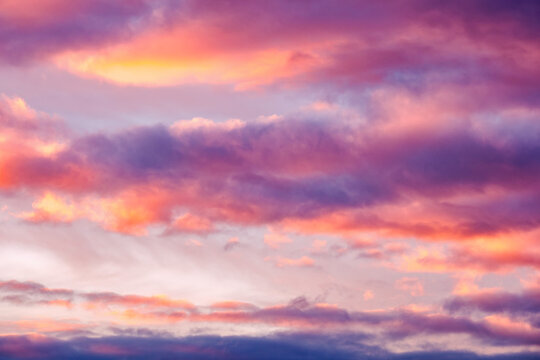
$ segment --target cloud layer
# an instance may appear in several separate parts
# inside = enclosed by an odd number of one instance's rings
[[[40,284],[28,282],[9,281],[0,283],[1,301],[20,306],[63,306],[69,311],[78,306],[94,313],[94,318],[109,317],[124,325],[140,322],[150,325],[182,323],[231,324],[263,325],[287,330],[292,329],[296,330],[325,328],[327,332],[354,331],[370,331],[370,337],[395,341],[422,336],[434,336],[454,334],[467,336],[483,343],[494,346],[513,345],[539,345],[540,325],[538,321],[539,308],[533,303],[539,289],[535,288],[521,294],[481,294],[455,298],[447,300],[445,307],[450,313],[433,310],[412,310],[407,308],[361,312],[348,310],[324,303],[311,303],[301,296],[287,303],[263,307],[243,302],[232,301],[220,302],[207,306],[197,306],[187,301],[158,296],[123,295],[109,292],[79,292],[63,289],[50,289]],[[456,314],[456,311],[475,307],[491,315],[482,320]],[[35,326],[46,332],[58,333],[58,324],[43,326],[43,322],[36,322]],[[32,323],[25,323],[23,329],[32,329]],[[71,326],[66,326],[66,335],[75,329]],[[508,316],[500,316],[501,312]]]
[[[448,115],[433,112],[433,118],[414,125],[416,118],[401,108],[393,108],[392,102],[403,103],[402,95],[393,94],[387,103],[379,103],[373,98],[373,106],[385,113],[354,121],[341,110],[323,114],[309,112],[289,118],[265,118],[248,122],[236,120],[220,123],[199,119],[178,122],[171,126],[146,126],[111,134],[97,134],[78,137],[67,135],[40,135],[53,124],[61,130],[61,125],[32,110],[20,99],[3,98],[3,146],[21,150],[3,155],[1,187],[6,191],[29,190],[38,196],[31,211],[20,213],[19,217],[34,222],[70,222],[84,218],[100,223],[105,229],[143,235],[148,225],[165,225],[164,234],[184,233],[207,234],[226,224],[242,226],[272,224],[305,233],[323,233],[348,237],[365,232],[375,232],[388,237],[412,236],[425,240],[446,240],[460,245],[443,259],[430,256],[420,261],[434,265],[455,262],[476,264],[480,267],[538,266],[538,251],[533,240],[540,224],[535,215],[539,207],[540,160],[540,129],[534,119],[538,112],[531,107],[520,120],[520,131],[515,131],[510,117],[494,123],[482,114],[456,119],[453,124],[446,123]],[[532,248],[526,255],[504,239],[509,236]],[[418,101],[435,102],[432,106],[441,107],[431,96],[420,96]],[[415,126],[403,129],[404,121]],[[465,240],[470,245],[461,247]]]
[[[32,279],[0,281],[0,358],[111,359],[123,358],[256,359],[275,358],[300,359],[533,359],[540,348],[539,296],[540,237],[540,1],[475,0],[314,1],[101,0],[0,1],[0,272],[8,279]]]

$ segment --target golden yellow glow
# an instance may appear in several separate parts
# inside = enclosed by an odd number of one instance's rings
[[[36,221],[49,220],[63,222],[69,222],[74,220],[79,215],[75,205],[69,203],[58,196],[50,192],[46,192],[43,196],[32,204],[33,211],[29,212],[25,212],[19,215],[20,217],[30,221]]]
[[[197,59],[184,58],[181,53],[176,59],[160,58],[158,54],[154,57],[145,57],[138,54],[124,56],[120,54],[109,54],[75,53],[65,54],[57,58],[57,64],[77,73],[100,77],[117,83],[135,85],[158,86],[168,86],[183,83],[195,83],[199,82],[213,84],[229,83],[233,82],[238,83],[238,89],[248,88],[255,85],[267,83],[277,76],[286,76],[290,72],[287,68],[287,62],[290,55],[287,51],[273,50],[268,50],[252,54],[248,54],[241,56],[222,55],[218,57],[203,54]]]
[[[263,84],[304,72],[316,65],[320,66],[324,59],[317,55],[321,49],[334,45],[338,40],[334,39],[299,43],[281,47],[245,47],[235,48],[234,45],[227,46],[226,41],[220,42],[220,34],[196,24],[185,24],[174,29],[148,31],[128,42],[96,50],[67,51],[56,56],[55,61],[58,66],[82,75],[103,78],[120,84],[154,86],[166,86],[178,84],[199,82],[213,84],[234,83],[237,89],[244,89]],[[291,60],[299,52],[309,54],[298,60]]]

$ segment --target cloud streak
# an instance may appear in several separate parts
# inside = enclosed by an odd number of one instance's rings
[[[155,296],[121,295],[114,293],[77,293],[73,291],[60,289],[49,289],[39,284],[11,281],[0,283],[0,290],[8,295],[1,300],[21,306],[38,305],[58,306],[57,301],[69,302],[69,308],[78,304],[87,310],[112,316],[118,320],[129,322],[133,321],[151,324],[168,324],[181,322],[215,324],[261,324],[289,329],[315,329],[322,326],[329,331],[349,331],[356,328],[367,329],[385,339],[397,340],[416,337],[420,335],[433,336],[448,334],[465,334],[487,344],[498,346],[505,345],[539,345],[540,328],[535,324],[533,317],[524,321],[514,321],[497,318],[487,318],[483,322],[468,317],[442,313],[401,309],[367,312],[350,311],[336,306],[322,303],[312,303],[301,297],[294,299],[287,304],[262,307],[247,303],[231,301],[217,303],[207,307],[194,305],[187,301]],[[489,312],[514,311],[537,312],[533,305],[523,308],[530,294],[526,293],[521,295],[496,295],[484,300],[479,297],[450,299],[444,307],[452,312],[474,306]]]

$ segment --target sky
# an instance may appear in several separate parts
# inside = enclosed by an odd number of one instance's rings
[[[365,0],[0,0],[0,359],[35,359],[218,359],[518,360],[540,359],[540,21],[540,2],[535,0]]]

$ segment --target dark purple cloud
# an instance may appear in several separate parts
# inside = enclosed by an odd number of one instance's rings
[[[492,291],[483,293],[460,296],[450,299],[445,304],[445,308],[450,311],[480,311],[488,313],[506,313],[518,315],[540,314],[540,289],[532,288],[519,293],[513,293],[501,291]]]
[[[148,21],[152,10],[151,4],[144,0],[125,1],[87,0],[66,1],[60,0],[33,4],[34,9],[24,9],[22,5],[15,2],[3,4],[0,8],[0,61],[15,65],[43,59],[58,52],[69,50],[77,50],[85,47],[102,45],[127,38]]]
[[[57,340],[53,338],[38,338],[19,336],[6,336],[0,338],[0,356],[7,360],[32,359],[52,359],[59,360],[70,359],[97,360],[132,359],[183,359],[204,360],[208,359],[247,360],[283,359],[298,360],[347,360],[352,359],[381,360],[436,359],[453,360],[528,360],[537,359],[539,355],[535,353],[520,353],[496,355],[481,355],[470,352],[428,351],[394,354],[377,347],[363,344],[364,337],[360,334],[348,333],[336,335],[317,335],[306,333],[291,333],[262,337],[230,336],[226,337],[212,336],[192,336],[180,338],[151,336],[145,337],[116,336],[96,338],[82,337],[69,340]]]
[[[534,0],[519,1],[510,5],[504,1],[436,1],[414,0],[386,2],[382,4],[365,1],[342,1],[338,7],[331,1],[314,1],[307,4],[301,1],[254,1],[247,5],[239,0],[217,5],[211,1],[199,1],[187,2],[185,8],[170,10],[171,23],[195,18],[207,24],[209,28],[228,29],[203,40],[218,54],[231,49],[238,51],[273,48],[291,48],[290,67],[307,69],[291,77],[277,75],[272,81],[277,84],[321,86],[327,90],[331,88],[356,91],[383,85],[403,87],[417,91],[432,91],[435,85],[452,85],[473,95],[474,99],[470,105],[476,108],[497,108],[507,103],[538,104],[540,73],[528,59],[538,57],[535,41],[540,32],[536,21],[540,8]],[[302,45],[317,37],[321,42],[338,39],[322,53],[302,49]],[[322,64],[311,67],[322,58]]]

